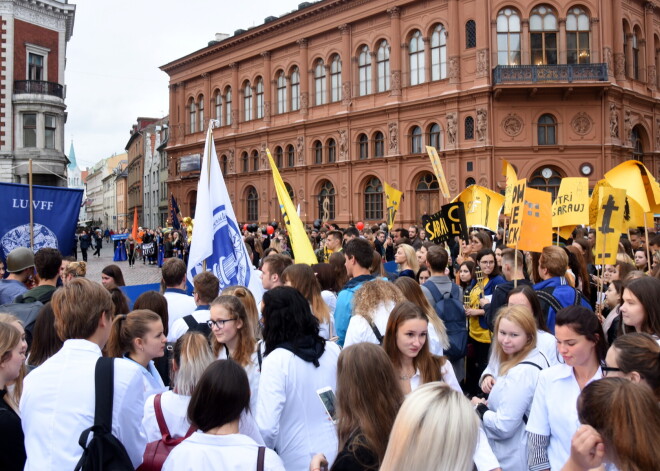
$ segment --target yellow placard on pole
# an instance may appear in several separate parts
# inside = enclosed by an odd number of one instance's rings
[[[387,211],[386,216],[386,220],[389,230],[391,230],[394,224],[395,217],[398,210],[401,199],[403,192],[396,189],[391,186],[386,182],[383,181],[386,199],[386,205]]]
[[[513,186],[517,184],[518,180],[516,172],[514,168],[508,161],[503,159],[502,162],[503,163],[502,174],[506,177],[505,200],[503,213],[506,217],[511,215],[511,205]]]
[[[432,166],[440,187],[441,192],[445,198],[450,198],[450,194],[445,176],[439,156],[435,147],[430,146],[426,146],[426,149],[431,161]]]
[[[526,184],[526,179],[522,179],[511,185],[511,203],[511,217],[505,240],[506,246],[512,248],[517,248],[520,236],[524,211]]]
[[[552,227],[555,228],[568,226],[585,225],[589,223],[589,183],[587,178],[577,177],[570,177],[562,179],[557,197],[552,205]]]
[[[525,199],[520,236],[518,243],[518,249],[521,250],[535,252],[541,252],[543,248],[552,244],[552,219],[551,215],[552,207],[552,197],[551,193],[531,188],[527,188],[525,192]]]
[[[466,217],[468,226],[486,228],[497,233],[499,216],[501,208],[504,202],[504,196],[489,189],[478,185],[471,185],[453,199],[452,202],[461,201],[465,204]]]
[[[616,258],[620,236],[625,228],[624,221],[624,217],[626,197],[626,190],[608,187],[601,187],[599,192],[598,215],[597,214],[595,249],[595,264],[612,264],[616,263]]]

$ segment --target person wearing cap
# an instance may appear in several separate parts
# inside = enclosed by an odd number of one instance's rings
[[[11,303],[19,295],[28,290],[26,283],[30,277],[34,274],[34,254],[32,250],[26,247],[20,247],[11,251],[7,258],[7,270],[10,274],[6,279],[0,280],[0,305]]]
[[[32,303],[38,301],[45,303],[49,302],[53,294],[57,288],[57,282],[59,278],[59,273],[62,262],[62,256],[58,249],[47,247],[43,247],[34,255],[34,263],[39,279],[38,285],[30,290],[16,297],[14,303]]]

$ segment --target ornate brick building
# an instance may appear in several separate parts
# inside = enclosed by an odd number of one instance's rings
[[[626,159],[640,159],[657,175],[660,168],[660,108],[657,71],[660,60],[660,9],[652,2],[637,0],[564,0],[531,2],[495,0],[382,1],[372,0],[325,0],[301,4],[299,9],[280,18],[268,17],[264,24],[213,42],[204,48],[161,67],[170,77],[169,189],[179,199],[184,215],[194,214],[199,160],[209,118],[219,119],[222,126],[214,131],[215,145],[236,212],[241,222],[264,222],[279,218],[279,210],[265,153],[268,146],[305,222],[326,216],[342,224],[359,221],[372,222],[384,220],[383,181],[405,191],[398,218],[401,223],[417,221],[422,214],[436,210],[442,201],[424,146],[428,144],[438,147],[452,195],[472,183],[502,190],[501,158],[509,160],[530,185],[555,192],[563,176],[589,176],[592,186],[609,168]]]

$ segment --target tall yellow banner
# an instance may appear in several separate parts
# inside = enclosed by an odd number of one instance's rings
[[[506,234],[505,243],[507,247],[513,248],[517,248],[521,233],[522,222],[524,213],[524,209],[526,185],[526,179],[522,179],[510,185],[511,191],[511,205],[510,222]]]
[[[291,240],[292,249],[295,257],[295,263],[304,263],[310,265],[318,263],[313,248],[304,228],[303,224],[293,204],[275,163],[269,149],[266,150],[273,176],[274,184],[286,229]]]
[[[445,176],[439,156],[435,147],[430,146],[426,146],[426,149],[431,161],[432,166],[437,179],[439,183],[440,189],[442,193],[445,198],[449,198],[450,194]]]
[[[453,199],[452,202],[459,201],[463,202],[465,206],[467,225],[473,227],[479,227],[486,228],[497,233],[499,215],[505,197],[504,196],[489,189],[478,185],[471,185]]]
[[[505,200],[503,214],[507,216],[511,216],[512,206],[512,196],[513,186],[517,184],[518,180],[516,172],[514,168],[508,161],[503,159],[502,162],[503,164],[502,173],[506,178]]]
[[[598,198],[595,247],[594,250],[596,264],[615,264],[620,235],[625,228],[624,220],[624,216],[626,200],[626,190],[602,186],[599,189]]]
[[[386,205],[387,211],[386,216],[386,220],[389,231],[393,227],[395,218],[403,193],[389,185],[388,183],[383,181],[384,185],[386,200]]]
[[[632,197],[641,207],[644,212],[660,212],[660,187],[654,177],[649,171],[641,162],[634,160],[629,160],[620,164],[605,174],[605,180],[614,188],[626,189],[628,197]]]

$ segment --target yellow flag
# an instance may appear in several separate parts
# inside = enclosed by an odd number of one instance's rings
[[[497,233],[499,216],[502,205],[504,202],[504,196],[489,189],[478,185],[471,185],[453,199],[452,202],[461,201],[465,204],[467,225],[473,227],[483,227]]]
[[[626,232],[627,228],[636,228],[645,226],[645,212],[640,204],[626,192],[626,206],[624,212],[624,226],[622,232]],[[598,207],[600,200],[600,193],[603,188],[613,188],[607,180],[603,179],[597,183],[592,192],[589,214],[589,225],[594,227],[597,223]],[[650,211],[646,213],[646,224],[653,224],[654,218],[654,213]]]
[[[507,216],[511,216],[511,211],[512,189],[518,180],[516,172],[512,165],[508,161],[503,159],[503,166],[502,173],[506,178],[505,201],[503,214]]]
[[[589,221],[589,183],[587,178],[575,177],[571,177],[562,179],[557,197],[552,205],[552,228],[559,228],[569,226],[574,226],[582,224],[586,225]]]
[[[290,238],[293,252],[295,256],[295,262],[311,265],[318,263],[317,259],[310,241],[306,233],[302,222],[292,202],[287,190],[269,150],[267,149],[267,154],[273,175],[274,184],[286,229]]]
[[[439,156],[435,147],[430,146],[426,146],[427,152],[430,158],[433,169],[440,186],[440,190],[445,198],[449,198],[450,194],[445,176]]]
[[[660,187],[654,177],[649,171],[641,162],[634,160],[629,160],[620,164],[605,174],[605,180],[614,188],[625,189],[628,197],[632,197],[641,207],[644,212],[660,212]]]
[[[594,251],[596,264],[612,264],[616,263],[616,257],[618,250],[618,246],[620,235],[624,228],[624,218],[626,194],[626,190],[602,186],[599,191],[598,215],[597,218],[595,247]]]
[[[391,186],[386,182],[383,182],[385,191],[386,200],[387,216],[386,214],[388,229],[391,230],[394,224],[395,217],[400,203],[403,192],[399,191]]]

